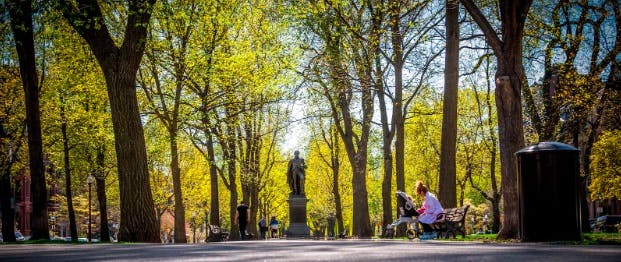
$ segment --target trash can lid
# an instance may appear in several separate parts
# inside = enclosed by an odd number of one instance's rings
[[[574,147],[570,145],[558,142],[540,142],[526,147],[520,150],[515,153],[517,155],[526,153],[530,153],[544,151],[580,151]]]

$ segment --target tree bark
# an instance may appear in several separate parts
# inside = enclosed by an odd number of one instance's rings
[[[171,168],[173,183],[173,188],[175,207],[174,214],[175,212],[174,227],[174,237],[175,243],[187,243],[185,225],[185,211],[182,194],[179,161],[179,157],[177,139],[177,133],[176,126],[169,130],[170,141],[171,163]],[[176,125],[176,123],[169,123],[172,125]]]
[[[215,158],[214,143],[212,134],[207,130],[207,148],[208,158],[210,177],[210,201],[211,199],[210,207],[210,211],[209,220],[212,225],[220,225],[219,210],[219,198],[218,179],[217,168],[215,162]]]
[[[405,155],[405,127],[403,101],[403,69],[404,65],[403,50],[403,37],[400,26],[401,20],[401,1],[393,1],[389,6],[390,10],[390,17],[391,38],[393,49],[393,60],[395,88],[394,93],[395,91],[392,116],[393,123],[395,130],[395,160],[396,182],[397,190],[405,191],[404,157]]]
[[[77,227],[73,202],[71,183],[71,171],[70,154],[70,150],[67,132],[67,122],[64,102],[64,98],[61,96],[60,100],[61,104],[60,108],[61,128],[63,147],[64,170],[65,176],[65,193],[67,201],[67,205],[69,218],[69,224],[71,240],[73,242],[77,242],[78,238]]]
[[[236,178],[237,174],[236,159],[236,150],[237,152],[235,141],[235,129],[232,123],[233,119],[229,119],[232,121],[227,121],[226,134],[225,133],[226,139],[221,141],[222,145],[223,145],[224,159],[226,163],[228,176],[228,188],[230,193],[229,210],[229,216],[231,219],[230,240],[236,240],[240,239],[239,233],[239,228],[237,224],[237,221],[233,221],[236,211],[238,199],[237,185]],[[230,109],[227,109],[227,116],[231,116]]]
[[[336,130],[332,127],[330,127],[332,135],[330,136],[333,140],[333,145],[331,157],[331,164],[333,177],[332,184],[332,189],[334,197],[334,201],[337,221],[338,225],[338,234],[342,233],[344,229],[343,216],[342,204],[342,200],[339,188],[339,184],[340,174],[339,170],[340,166],[340,160],[339,156],[340,148],[340,143],[337,138],[337,134]]]
[[[443,113],[441,143],[440,170],[439,183],[439,200],[445,208],[456,207],[456,155],[457,121],[458,87],[459,73],[458,69],[459,53],[459,23],[458,19],[459,13],[459,2],[456,0],[446,0],[445,7],[446,5],[446,45],[445,68],[445,81],[443,107]]]
[[[117,163],[119,171],[119,180],[121,207],[121,220],[119,240],[134,242],[160,242],[159,229],[155,215],[152,195],[148,176],[149,176],[146,158],[146,147],[137,102],[136,93],[133,84],[135,79],[116,82],[109,91],[111,104],[113,124],[114,128]]]
[[[394,136],[395,139],[395,167],[396,189],[405,192],[405,176],[404,172],[405,144],[405,128],[403,94],[403,69],[404,65],[403,48],[403,37],[400,26],[401,20],[401,1],[391,1],[389,5],[391,41],[393,53],[392,56],[392,63],[394,70],[394,95],[392,115],[392,121],[393,129],[390,135],[391,143]],[[403,224],[397,228],[397,236],[404,236],[406,231],[407,225]],[[400,216],[398,209],[397,210],[396,217]]]
[[[391,224],[393,219],[392,212],[392,180],[393,176],[392,145],[393,137],[391,134],[388,121],[384,90],[382,88],[377,91],[379,102],[381,120],[383,144],[382,148],[383,152],[383,169],[382,192],[382,209],[383,213],[382,220],[382,224],[384,231],[388,225]]]
[[[133,242],[160,242],[159,229],[157,222],[149,179],[145,142],[136,93],[136,76],[145,48],[147,29],[155,0],[132,1],[128,2],[129,7],[127,25],[123,42],[120,47],[117,47],[108,30],[97,0],[79,1],[77,7],[69,1],[61,0],[59,6],[65,17],[76,31],[85,39],[98,61],[105,77],[112,115],[119,180],[121,217],[119,240]]]
[[[20,73],[25,94],[26,116],[26,121],[28,137],[29,161],[29,166],[31,181],[31,186],[32,209],[31,218],[31,240],[45,239],[49,239],[48,217],[47,206],[47,192],[44,169],[40,115],[39,102],[39,91],[36,67],[33,30],[33,22],[32,17],[33,13],[31,0],[7,0],[6,4],[8,9],[11,20],[11,28],[13,32],[20,66]]]

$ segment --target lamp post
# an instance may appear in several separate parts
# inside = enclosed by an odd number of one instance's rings
[[[87,176],[88,190],[88,208],[89,212],[88,217],[88,242],[91,242],[92,238],[91,223],[91,186],[94,181],[94,177],[90,174]]]

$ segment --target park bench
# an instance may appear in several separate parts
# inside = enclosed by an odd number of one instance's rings
[[[229,236],[229,233],[222,230],[219,226],[215,225],[209,225],[209,227],[207,239],[209,242],[218,242],[227,240]]]
[[[444,210],[444,212],[439,215],[437,220],[433,225],[435,231],[438,232],[438,238],[443,237],[448,238],[451,233],[454,239],[458,233],[464,237],[465,237],[465,219],[470,205],[466,205],[461,207],[455,208],[448,208]]]

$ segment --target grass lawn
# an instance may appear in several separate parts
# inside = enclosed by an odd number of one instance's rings
[[[584,233],[582,236],[582,241],[577,241],[557,242],[560,243],[574,244],[585,245],[621,245],[621,233]],[[468,235],[464,238],[458,236],[454,239],[450,238],[447,240],[454,241],[479,241],[489,243],[504,243],[519,242],[519,240],[496,240],[497,234],[471,234],[473,235]],[[446,240],[442,238],[441,240]]]

